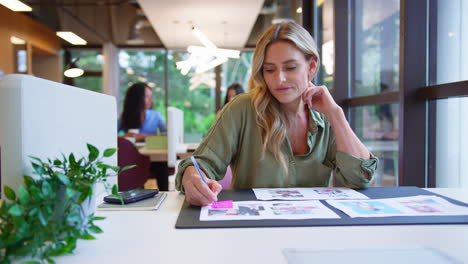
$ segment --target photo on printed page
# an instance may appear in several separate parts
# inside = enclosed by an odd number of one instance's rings
[[[404,212],[389,204],[380,200],[327,200],[327,204],[328,203],[346,214],[351,217],[374,217],[395,216],[404,215]]]
[[[315,200],[309,201],[290,201],[286,202],[270,201],[249,201],[233,202],[233,208],[215,208],[211,205],[205,206],[201,208],[200,217],[200,221],[213,221],[236,220],[252,220],[275,219],[307,219],[340,218],[339,216],[320,202]]]
[[[436,196],[431,196],[419,195],[421,196],[403,197],[399,198],[395,198],[394,202],[403,207],[409,214],[416,215],[468,215],[468,207],[456,205],[440,197]]]
[[[252,188],[258,200],[322,200],[337,199],[341,200],[346,199],[369,199],[366,195],[349,188],[333,188],[316,187],[312,188]]]

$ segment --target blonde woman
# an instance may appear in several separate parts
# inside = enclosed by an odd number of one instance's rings
[[[219,116],[194,154],[208,185],[202,181],[189,158],[180,163],[176,180],[176,187],[185,193],[187,201],[194,205],[207,205],[217,200],[217,194],[223,189],[217,182],[225,173],[227,166],[231,165],[233,176],[231,187],[237,189],[289,187],[325,187],[330,184],[332,170],[337,179],[347,187],[356,188],[364,188],[370,183],[378,162],[377,158],[372,155],[360,141],[349,126],[343,111],[336,103],[325,86],[315,86],[311,81],[316,73],[320,63],[315,42],[306,30],[294,22],[271,25],[262,36],[256,46],[253,59],[252,76],[249,82],[249,93],[236,96],[230,104],[223,108]]]

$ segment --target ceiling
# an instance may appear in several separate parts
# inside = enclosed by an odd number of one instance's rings
[[[261,33],[269,26],[279,7],[286,6],[294,12],[290,12],[293,19],[299,22],[302,16],[294,11],[301,5],[302,0],[154,0],[21,0],[33,8],[33,12],[27,14],[55,31],[73,31],[87,41],[89,46],[99,46],[105,43],[110,42],[120,47],[145,47],[175,49],[184,49],[189,45],[202,45],[190,31],[192,26],[197,26],[218,48],[234,48],[238,49],[254,47],[257,40]],[[135,28],[140,37],[138,41],[128,41],[131,31]],[[70,44],[63,42],[65,47]]]
[[[263,4],[264,0],[200,0],[196,1],[190,0],[138,0],[139,3],[161,40],[164,46],[171,49],[179,49],[187,47],[189,45],[203,45],[191,32],[192,26],[197,26],[217,47],[228,48],[244,48],[254,24]]]

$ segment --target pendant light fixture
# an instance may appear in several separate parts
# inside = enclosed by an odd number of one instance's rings
[[[64,75],[69,78],[75,78],[83,75],[85,71],[77,66],[77,62],[79,59],[80,58],[75,58],[69,64],[68,63],[64,72]]]

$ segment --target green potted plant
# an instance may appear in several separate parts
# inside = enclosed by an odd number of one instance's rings
[[[4,193],[6,198],[0,206],[0,263],[10,263],[14,258],[33,259],[28,263],[39,263],[43,262],[54,263],[53,257],[72,253],[76,245],[78,239],[95,239],[93,235],[103,231],[94,222],[105,218],[94,216],[93,207],[93,194],[95,184],[102,182],[108,190],[112,189],[112,194],[119,196],[117,186],[106,183],[111,171],[114,175],[134,166],[129,166],[122,168],[105,164],[101,159],[110,157],[115,154],[116,149],[107,149],[100,155],[99,150],[91,144],[87,144],[89,156],[77,159],[73,153],[59,158],[42,160],[36,157],[31,157],[31,162],[35,177],[24,176],[24,184],[19,187],[16,194],[9,186],[4,186]]]

